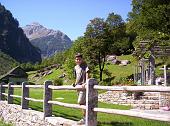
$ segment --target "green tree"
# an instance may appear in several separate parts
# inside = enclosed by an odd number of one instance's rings
[[[137,38],[134,44],[137,49],[140,45],[139,44],[141,40],[146,40],[150,41],[145,47],[145,52],[142,50],[137,50],[137,56],[143,56],[148,53],[148,50],[154,45],[166,45],[170,44],[170,1],[168,0],[133,0],[132,3],[133,9],[132,7],[132,12],[129,12],[128,25],[128,31],[132,33],[137,33]]]
[[[130,21],[131,25],[131,30],[135,30],[139,34],[143,32],[141,31],[147,30],[151,30],[161,32],[166,34],[170,34],[170,1],[168,0],[133,0],[132,3],[133,9],[132,7],[132,12],[129,12],[129,16],[128,21]]]
[[[121,16],[117,14],[111,13],[110,13],[107,18],[106,21],[107,25],[108,23],[109,30],[107,34],[108,36],[109,41],[112,41],[110,42],[114,44],[111,46],[110,47],[111,53],[118,54],[116,55],[124,54],[128,54],[132,52],[133,48],[132,42],[134,39],[133,40],[131,34],[127,34],[126,31],[126,25]]]
[[[94,18],[96,19],[90,20],[90,22],[87,26],[85,34],[85,38],[86,42],[85,41],[83,50],[85,54],[85,56],[88,62],[94,70],[94,66],[98,65],[99,66],[100,78],[100,82],[102,79],[102,75],[104,68],[106,59],[106,55],[109,53],[109,49],[108,51],[110,41],[109,41],[106,33],[108,32],[108,28],[107,23],[103,20],[105,19],[98,18]]]
[[[69,75],[70,78],[73,78],[73,69],[75,65],[75,54],[78,53],[78,52],[83,54],[84,56],[83,47],[84,45],[82,44],[86,42],[85,41],[84,37],[78,37],[77,40],[74,41],[71,47],[71,48],[66,51],[65,52],[65,56],[66,58],[65,62],[65,66]]]

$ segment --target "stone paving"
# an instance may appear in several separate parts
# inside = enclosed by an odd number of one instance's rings
[[[0,117],[3,121],[7,123],[11,123],[15,126],[76,126],[76,124],[77,122],[72,120],[66,119],[59,117],[46,117],[44,121],[43,115],[43,112],[41,112],[33,110],[29,110],[21,109],[21,107],[20,105],[12,104],[7,104],[7,102],[5,101],[0,101]]]

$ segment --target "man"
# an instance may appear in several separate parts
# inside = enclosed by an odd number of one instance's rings
[[[86,81],[89,77],[89,69],[87,65],[83,60],[82,54],[78,53],[75,56],[75,60],[76,66],[74,68],[75,76],[76,78],[75,85],[73,86],[80,85],[85,89],[80,90],[78,90],[78,104],[81,105],[85,105],[86,103],[86,90],[85,90]],[[83,111],[83,118],[79,121],[76,123],[79,125],[85,124],[85,117],[86,113],[85,110],[81,110]]]

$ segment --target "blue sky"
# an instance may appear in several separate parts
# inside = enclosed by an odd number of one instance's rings
[[[33,22],[38,22],[44,26],[51,29],[58,30],[59,30],[66,34],[73,40],[74,40],[78,37],[83,35],[86,29],[86,27],[90,20],[96,17],[98,17],[106,19],[109,13],[113,12],[122,16],[123,19],[126,20],[128,12],[131,11],[131,0],[0,0],[0,3],[6,7],[6,9],[10,10],[13,15],[19,22],[21,27],[22,27]]]

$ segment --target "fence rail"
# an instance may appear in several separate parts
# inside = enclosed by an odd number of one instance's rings
[[[70,86],[53,86],[51,81],[47,81],[42,85],[28,85],[28,83],[23,81],[22,85],[15,85],[12,83],[8,83],[8,85],[4,83],[0,83],[0,100],[5,100],[5,96],[7,96],[8,105],[13,103],[13,98],[21,98],[21,105],[22,109],[28,109],[29,103],[29,101],[39,102],[43,103],[43,106],[44,118],[47,117],[52,116],[52,105],[57,105],[67,107],[69,108],[82,109],[86,110],[86,126],[96,126],[97,124],[97,112],[112,114],[126,115],[130,116],[139,117],[150,119],[154,119],[164,121],[170,121],[170,118],[164,117],[161,114],[161,119],[158,114],[154,116],[150,114],[143,113],[143,114],[136,111],[128,110],[122,110],[103,108],[98,108],[98,94],[97,90],[117,91],[121,91],[142,92],[166,92],[170,93],[170,87],[156,86],[99,86],[96,80],[94,79],[90,79],[87,81],[86,88],[86,105],[82,105],[66,103],[61,102],[57,101],[52,101],[52,91],[55,90],[83,90],[81,86],[77,85],[76,87]],[[43,99],[38,99],[30,98],[29,95],[30,94],[29,89],[32,88],[39,88],[44,90]],[[21,96],[17,95],[14,95],[14,88],[21,88],[22,90]],[[9,89],[8,90],[7,93],[5,93],[5,88]]]
[[[95,84],[94,89],[99,90],[115,91],[125,91],[140,92],[170,92],[170,87],[156,86],[100,86],[96,85]]]

